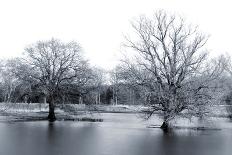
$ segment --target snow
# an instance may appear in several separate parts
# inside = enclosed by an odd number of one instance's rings
[[[139,111],[147,109],[147,107],[139,105],[96,105],[74,104],[66,104],[64,109],[61,104],[60,108],[56,108],[56,114],[63,117],[74,118],[79,118],[77,119],[86,118],[103,118],[105,122],[109,119],[106,116],[108,112],[109,116],[113,115],[118,118],[111,117],[116,121],[121,122],[120,118],[124,119],[125,114],[137,116],[133,120],[139,119],[138,123],[141,123],[146,126],[160,126],[162,123],[162,117],[159,117],[158,114],[153,115],[150,119],[145,121],[142,117],[142,113],[138,113]],[[202,120],[196,117],[192,117],[191,119],[177,117],[171,122],[173,126],[178,127],[198,127],[225,128],[232,128],[230,121],[227,116],[226,106],[214,106],[210,107],[210,117],[207,117]],[[21,114],[24,116],[34,116],[32,117],[41,116],[46,116],[48,111],[48,104],[33,103],[29,104],[25,103],[0,103],[0,112],[4,112],[10,114]],[[7,119],[6,116],[1,116],[0,120]],[[12,116],[7,116],[8,117]]]

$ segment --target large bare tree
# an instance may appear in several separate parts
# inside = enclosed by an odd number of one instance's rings
[[[85,85],[91,77],[90,72],[87,61],[83,59],[80,46],[76,42],[72,42],[64,43],[56,39],[52,39],[48,41],[40,41],[25,48],[25,58],[17,62],[13,68],[18,77],[24,80],[29,81],[33,81],[41,91],[47,99],[47,101],[49,104],[49,111],[48,120],[53,121],[56,119],[54,111],[55,107],[55,102],[56,98],[62,96],[63,89],[65,90],[71,85],[75,85],[76,87],[80,87]]]
[[[125,46],[135,51],[135,58],[134,64],[127,61],[124,61],[127,68],[127,79],[132,78],[134,82],[146,88],[147,93],[145,94],[149,95],[150,108],[149,115],[150,116],[156,111],[162,111],[164,121],[161,127],[164,128],[168,128],[171,120],[185,110],[187,114],[199,114],[199,111],[203,111],[204,107],[212,98],[210,91],[212,81],[218,77],[221,71],[222,61],[215,61],[213,65],[205,61],[207,57],[207,52],[204,47],[207,41],[208,37],[199,32],[197,28],[186,24],[184,20],[177,16],[171,16],[163,11],[157,11],[152,18],[150,18],[143,16],[131,24],[135,33],[132,40],[127,36]]]

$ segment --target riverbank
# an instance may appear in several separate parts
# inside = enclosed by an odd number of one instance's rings
[[[162,117],[158,112],[148,120],[145,120],[143,116],[144,116],[142,112],[147,110],[147,107],[135,105],[100,105],[68,104],[63,105],[58,105],[55,111],[57,120],[60,121],[78,121],[97,122],[101,122],[106,121],[107,117],[103,117],[106,113],[112,114],[114,113],[119,115],[116,116],[127,114],[136,115],[141,121],[145,121],[147,122],[143,125],[149,128],[154,128],[159,127],[162,123]],[[25,103],[0,103],[0,122],[5,122],[36,121],[47,120],[48,112],[48,104],[33,103],[29,104]],[[176,119],[172,121],[173,127],[177,128],[196,129],[220,128],[224,125],[217,122],[222,119],[228,119],[228,115],[224,106],[220,106],[211,107],[211,113],[203,120],[199,120],[199,118],[194,117],[190,120],[186,118],[177,117]],[[117,122],[121,122],[121,120],[114,120]]]
[[[136,106],[120,105],[114,106],[116,105],[94,105],[74,104],[67,104],[63,105],[58,105],[55,110],[57,120],[64,120],[81,121],[100,122],[104,120],[100,118],[99,118],[98,114],[101,113],[137,113],[141,112],[145,108],[141,106]],[[48,104],[34,103],[0,103],[0,121],[30,121],[47,120],[48,112],[49,111]]]
[[[48,104],[32,103],[33,104],[21,103],[0,103],[0,122],[6,122],[32,121],[36,121],[47,120],[48,113],[49,109],[48,108]],[[99,119],[95,113],[95,115],[91,114],[94,113],[90,111],[82,105],[79,106],[79,110],[73,108],[67,105],[63,106],[59,106],[55,109],[56,119],[59,121],[82,121],[97,122],[101,122],[104,120],[100,118]]]
[[[95,105],[75,104],[61,104],[56,106],[56,112],[64,112],[79,115],[83,113],[89,112],[108,113],[138,113],[146,111],[150,110],[149,109],[148,107],[141,105]],[[48,104],[40,103],[29,103],[31,104],[25,103],[0,103],[0,112],[11,113],[17,113],[38,112],[48,112]],[[231,114],[228,114],[226,109],[228,105],[217,105],[208,107],[208,108],[209,113],[207,115],[211,117],[227,117]]]

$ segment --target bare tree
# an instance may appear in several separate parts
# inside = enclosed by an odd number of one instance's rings
[[[227,56],[226,63],[227,64],[225,68],[226,71],[223,77],[224,77],[225,84],[224,97],[222,100],[222,102],[227,104],[226,108],[228,115],[231,120],[232,116],[232,90],[231,92],[232,86],[232,63],[231,58],[228,54]]]
[[[4,102],[8,102],[7,103],[16,101],[15,97],[17,98],[16,94],[15,92],[17,87],[21,85],[21,83],[14,75],[11,71],[11,69],[9,65],[8,66],[9,62],[7,61],[2,61],[0,76],[0,81],[2,93],[3,99]]]
[[[127,68],[128,77],[132,77],[134,82],[144,87],[148,93],[150,100],[150,106],[149,117],[156,111],[162,111],[164,121],[161,127],[165,129],[169,127],[171,120],[185,110],[187,110],[187,114],[195,115],[199,114],[199,109],[209,103],[212,98],[208,90],[211,88],[210,83],[219,76],[222,70],[222,65],[221,61],[216,61],[214,67],[205,61],[207,57],[207,53],[204,47],[207,41],[208,37],[200,33],[197,28],[193,28],[187,25],[183,19],[176,16],[169,16],[165,11],[160,11],[155,13],[151,19],[144,16],[140,17],[140,19],[132,23],[133,30],[135,31],[137,38],[131,39],[127,37],[126,47],[128,47],[136,51],[135,58],[136,56],[136,62],[134,64],[124,61]]]
[[[94,68],[94,75],[95,73],[94,77],[92,85],[93,85],[95,89],[95,94],[96,92],[95,97],[95,103],[97,104],[101,104],[101,94],[103,90],[102,90],[103,88],[102,87],[104,83],[105,79],[104,75],[105,71],[102,69],[98,68]]]
[[[117,68],[113,69],[110,73],[110,77],[111,77],[110,81],[112,86],[113,94],[113,104],[116,105],[118,104],[118,98],[119,84],[120,84],[119,82],[118,73],[118,69]]]
[[[34,81],[38,88],[43,92],[46,97],[49,104],[49,111],[48,120],[53,121],[56,119],[54,111],[55,107],[55,99],[61,95],[61,89],[65,88],[74,83],[77,86],[82,86],[86,84],[90,78],[88,72],[89,69],[87,61],[83,59],[80,46],[75,42],[64,43],[56,39],[52,39],[48,41],[40,41],[27,47],[25,50],[25,58],[14,65],[14,71],[17,76],[23,80],[30,81]]]

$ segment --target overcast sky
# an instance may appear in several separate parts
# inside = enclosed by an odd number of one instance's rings
[[[47,40],[53,37],[66,41],[74,40],[80,43],[86,54],[86,56],[92,64],[108,69],[112,68],[116,63],[120,50],[120,45],[123,40],[123,36],[130,28],[130,20],[142,14],[150,15],[157,10],[162,9],[179,14],[184,17],[190,22],[195,25],[199,25],[200,29],[204,32],[211,35],[207,47],[214,55],[225,52],[232,53],[232,41],[231,37],[232,33],[232,25],[231,18],[232,12],[231,5],[229,0],[0,0],[0,49],[1,57],[5,58],[14,56],[18,56],[23,52],[26,45],[33,43],[39,40]]]

